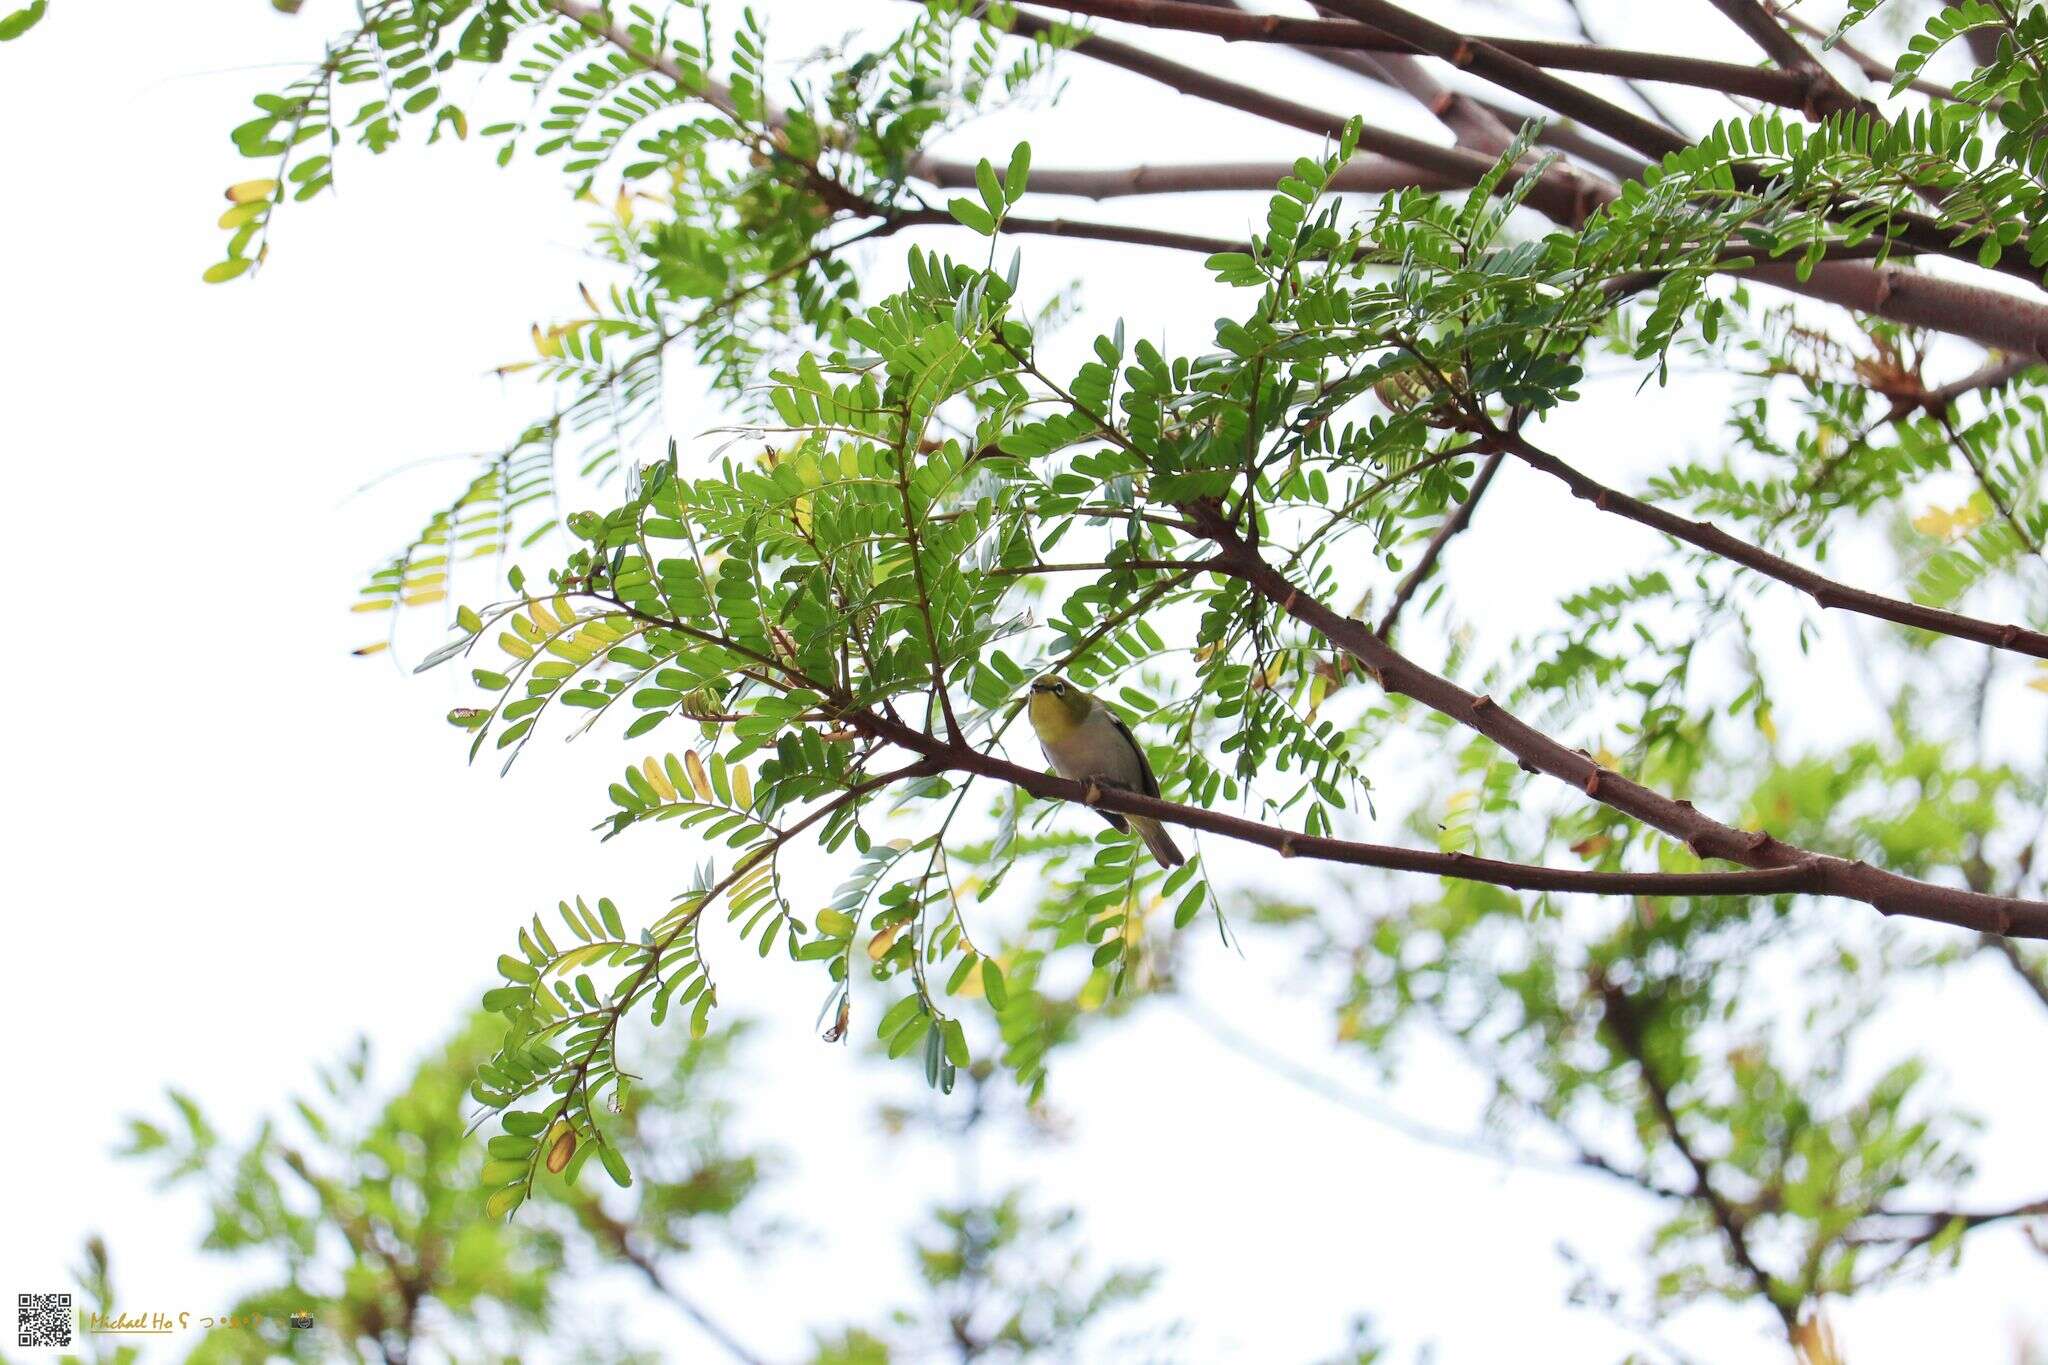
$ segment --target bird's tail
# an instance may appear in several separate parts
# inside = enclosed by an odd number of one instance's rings
[[[1179,867],[1186,860],[1161,823],[1155,819],[1137,816],[1129,816],[1129,823],[1158,862],[1166,868]]]

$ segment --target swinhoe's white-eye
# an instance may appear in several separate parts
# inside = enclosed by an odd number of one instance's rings
[[[1159,797],[1160,789],[1143,749],[1125,722],[1100,700],[1059,678],[1049,675],[1032,681],[1028,705],[1031,723],[1048,761],[1058,775],[1072,780]],[[1160,864],[1171,869],[1186,861],[1160,822],[1151,818],[1098,810],[1114,829],[1135,832]]]

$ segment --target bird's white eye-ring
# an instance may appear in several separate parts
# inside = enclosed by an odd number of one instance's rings
[[[1058,682],[1053,685],[1053,690],[1056,695],[1063,697],[1067,693],[1067,688],[1065,682]]]

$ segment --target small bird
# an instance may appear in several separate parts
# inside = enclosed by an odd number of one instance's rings
[[[1034,680],[1030,687],[1029,713],[1032,726],[1054,771],[1064,778],[1158,797],[1161,792],[1144,750],[1124,721],[1098,699],[1059,678],[1049,675]],[[1135,832],[1161,865],[1172,869],[1186,860],[1157,819],[1098,810],[1114,829]]]

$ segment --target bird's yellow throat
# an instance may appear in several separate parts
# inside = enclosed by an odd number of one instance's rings
[[[1074,697],[1061,697],[1048,689],[1034,688],[1029,699],[1029,714],[1034,730],[1041,739],[1057,743],[1069,736],[1079,726],[1080,718]]]

